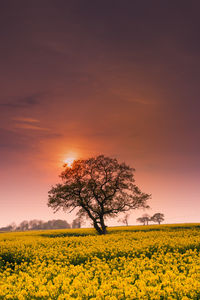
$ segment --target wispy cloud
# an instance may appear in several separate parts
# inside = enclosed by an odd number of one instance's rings
[[[155,104],[155,102],[148,100],[140,98],[128,97],[127,96],[124,100],[124,101],[132,103],[137,103],[145,105],[148,105]]]
[[[41,93],[37,93],[39,94],[34,94],[24,97],[15,99],[11,99],[6,102],[0,103],[0,107],[2,108],[17,109],[25,108],[34,106],[39,104],[40,102],[40,98],[45,94]]]
[[[120,101],[131,103],[135,103],[143,105],[151,105],[156,104],[156,101],[151,99],[145,99],[145,98],[141,96],[135,95],[134,91],[129,91],[128,89],[126,90],[122,89],[118,88],[120,89],[111,89],[111,93],[116,96],[121,100]]]
[[[15,121],[14,127],[20,129],[30,130],[45,131],[49,131],[49,129],[44,127],[41,127],[40,125],[40,121],[37,119],[30,117],[16,117],[12,119]]]
[[[29,123],[39,123],[40,121],[36,119],[28,117],[16,117],[12,119],[15,121]]]
[[[47,128],[42,127],[34,125],[27,123],[17,123],[16,125],[15,123],[15,128],[25,129],[29,130],[27,129],[34,130],[45,131],[49,131],[49,129]]]

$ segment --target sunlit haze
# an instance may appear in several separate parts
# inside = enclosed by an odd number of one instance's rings
[[[68,167],[72,167],[72,165],[75,159],[75,157],[71,156],[69,157],[67,157],[64,161],[64,162]]]
[[[200,2],[194,1],[152,1],[63,1],[31,1],[20,0],[0,2],[0,37],[1,41],[0,70],[1,93],[0,98],[0,227],[14,222],[18,223],[24,220],[39,219],[46,221],[52,219],[66,219],[69,223],[75,218],[75,212],[68,214],[61,211],[54,214],[47,204],[48,190],[61,180],[59,176],[65,163],[70,167],[74,159],[84,159],[101,154],[118,159],[119,162],[125,162],[136,169],[135,176],[136,183],[144,192],[152,194],[152,198],[149,202],[150,210],[133,211],[130,217],[130,224],[137,224],[135,219],[145,213],[152,215],[157,212],[165,213],[165,223],[199,222],[200,200],[200,135],[200,100],[200,41],[199,37],[200,21],[199,15]],[[120,225],[116,219],[108,220],[108,225]]]

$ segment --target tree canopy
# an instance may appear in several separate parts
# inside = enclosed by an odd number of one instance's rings
[[[159,224],[164,221],[164,214],[162,213],[156,213],[151,217],[151,221],[155,222]]]
[[[142,217],[137,218],[137,222],[143,223],[143,225],[148,225],[150,220],[151,220],[151,217],[147,214],[143,214]]]
[[[60,175],[62,182],[53,186],[49,192],[48,205],[50,207],[55,211],[61,209],[69,211],[77,210],[77,216],[81,218],[86,217],[90,219],[94,227],[99,234],[105,234],[106,230],[105,219],[115,217],[120,213],[129,211],[133,209],[144,208],[148,207],[147,202],[151,195],[142,192],[135,184],[134,173],[135,169],[132,168],[124,163],[119,163],[116,159],[99,155],[101,156],[94,157],[84,160],[76,160],[71,167],[64,165],[64,170]]]

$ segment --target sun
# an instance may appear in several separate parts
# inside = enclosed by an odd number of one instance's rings
[[[69,156],[71,157],[67,157],[64,161],[65,164],[67,164],[67,166],[71,168],[73,163],[75,159],[75,157]]]

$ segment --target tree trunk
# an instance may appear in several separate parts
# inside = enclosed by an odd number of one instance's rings
[[[104,222],[103,216],[100,217],[100,221],[102,232],[102,234],[107,234],[107,227]]]
[[[95,220],[93,221],[94,227],[100,235],[104,234],[102,230],[99,226]]]
[[[87,213],[89,217],[93,222],[94,227],[96,230],[100,235],[104,234],[103,230],[101,228],[98,224],[95,217],[92,215],[90,211],[86,206],[82,205],[83,209],[86,210]]]

